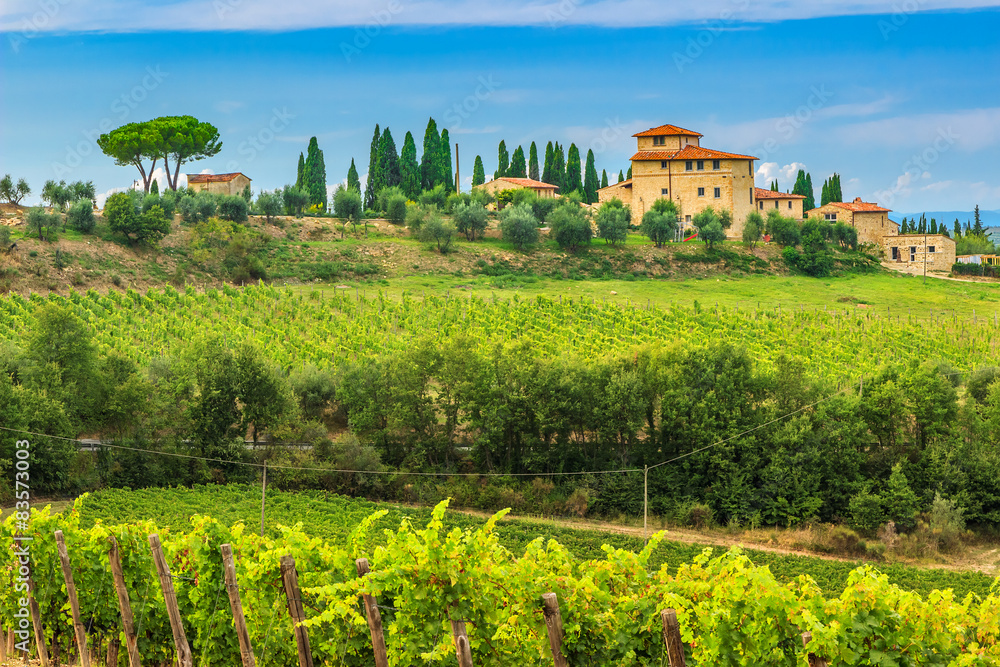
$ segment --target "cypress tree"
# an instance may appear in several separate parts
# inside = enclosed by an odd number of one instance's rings
[[[527,178],[527,167],[524,152],[522,147],[518,146],[513,153],[507,175],[516,178]]]
[[[485,175],[483,162],[481,156],[477,155],[475,161],[472,179],[472,186],[482,185],[485,181]]]
[[[831,193],[832,201],[843,202],[843,197],[841,185],[841,178],[839,173],[834,173],[834,182],[835,184],[832,188]]]
[[[770,190],[774,192],[779,192],[779,189],[778,182],[776,179],[772,182]]]
[[[985,236],[985,231],[981,219],[980,212],[978,204],[974,207],[974,219],[975,223],[972,230],[974,235],[979,236]]]
[[[927,225],[926,214],[922,214],[919,221],[917,228],[917,234],[923,234],[927,232]]]
[[[607,174],[606,169],[602,169],[601,186],[602,189],[609,186],[609,180]]]
[[[415,201],[421,190],[421,175],[420,166],[417,160],[415,141],[411,132],[407,131],[400,157],[401,188],[405,197]]]
[[[904,235],[908,233],[908,225],[907,220],[904,216],[900,223],[900,232],[899,230],[900,235]]]
[[[439,171],[440,182],[444,184],[446,192],[451,192],[455,190],[454,177],[451,155],[449,130],[446,128],[441,131],[441,149],[439,153],[440,162]]]
[[[303,153],[300,152],[297,168],[297,175],[295,187],[298,189],[302,189],[303,185],[303,179],[305,163],[304,157]]]
[[[530,146],[529,151],[528,177],[535,181],[539,180],[539,164],[537,148],[535,142],[533,141]]]
[[[936,219],[932,218],[930,222],[929,231],[930,234],[934,235],[938,234],[938,225]]]
[[[399,186],[402,180],[397,150],[389,128],[387,127],[380,137],[376,174],[376,193],[385,188]]]
[[[578,191],[585,195],[583,188],[581,163],[579,149],[572,142],[567,155],[566,174],[566,179],[565,183],[567,192]]]
[[[587,204],[595,203],[598,199],[597,192],[600,186],[595,164],[595,157],[592,149],[589,149],[587,156],[584,174],[584,191]]]
[[[509,168],[509,154],[506,147],[505,141],[501,139],[498,149],[498,168],[494,175],[494,179],[500,178],[506,176]]]
[[[322,211],[326,209],[327,200],[325,164],[323,153],[318,147],[317,137],[310,138],[302,174],[303,185],[309,197],[309,206],[318,205]]]
[[[553,142],[549,141],[546,147],[542,177],[542,181],[549,184],[553,184],[553,175],[552,166],[554,154]]]
[[[423,141],[423,151],[420,164],[421,175],[420,186],[422,190],[429,190],[439,183],[440,159],[440,153],[441,143],[435,119],[430,118],[427,125]]]
[[[825,206],[826,204],[830,202],[830,187],[829,180],[825,180],[822,187],[821,194],[821,206]]]
[[[347,188],[356,190],[359,194],[361,191],[361,186],[359,176],[356,168],[354,159],[352,158],[351,164],[347,176]]]
[[[632,178],[632,167],[631,164],[627,172],[627,180],[631,180]]]
[[[811,174],[806,173],[806,198],[803,204],[805,208],[803,210],[811,210],[816,208],[814,194],[814,189],[811,177]]]
[[[378,124],[376,124],[370,150],[370,158],[365,190],[364,197],[364,205],[365,209],[374,209],[376,201],[375,174],[377,167],[379,146],[380,142],[380,129]]]
[[[962,233],[961,225],[958,219],[956,218],[953,225],[954,237],[956,240],[961,237]]]
[[[566,167],[564,154],[562,146],[556,141],[553,148],[553,157],[551,171],[551,179],[549,183],[558,187],[561,195],[569,191],[565,189]]]
[[[620,169],[617,182],[619,183],[623,182],[625,179],[624,173]]]

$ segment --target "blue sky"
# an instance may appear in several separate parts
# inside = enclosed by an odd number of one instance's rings
[[[144,3],[115,0],[9,0],[0,11],[0,172],[26,177],[37,193],[46,179],[93,180],[100,192],[129,185],[138,173],[103,156],[92,140],[105,128],[162,115],[192,114],[219,127],[225,148],[217,157],[189,165],[185,171],[244,171],[258,188],[275,188],[294,180],[297,157],[313,134],[319,138],[331,186],[345,178],[352,156],[364,175],[374,123],[390,127],[399,148],[408,129],[420,144],[429,115],[460,144],[463,180],[469,180],[477,153],[493,173],[500,138],[510,147],[554,140],[596,150],[598,167],[616,176],[636,147],[632,133],[668,122],[704,133],[703,146],[758,156],[758,185],[776,177],[786,190],[800,166],[811,172],[818,199],[821,182],[835,170],[842,175],[844,195],[878,201],[897,211],[1000,209],[1000,166],[995,159],[1000,138],[1000,12],[973,0],[963,9],[942,9],[929,0],[790,3],[747,0],[657,3],[646,0],[474,3],[449,1],[297,2],[289,6],[255,0],[209,0]]]

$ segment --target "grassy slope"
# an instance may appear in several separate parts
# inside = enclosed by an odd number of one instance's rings
[[[192,513],[208,514],[227,524],[241,521],[249,526],[258,526],[260,521],[260,487],[231,485],[200,487],[193,489],[106,490],[89,495],[84,502],[82,517],[85,527],[98,520],[112,525],[138,518],[148,518],[176,530],[185,528]],[[388,515],[378,523],[378,528],[395,529],[406,517],[419,527],[430,518],[429,508],[412,509],[314,492],[291,493],[271,489],[268,493],[265,529],[276,535],[276,525],[291,525],[302,521],[305,530],[331,541],[344,541],[354,526],[363,518],[380,509],[388,510]],[[497,530],[503,544],[517,555],[533,539],[555,539],[580,558],[603,559],[602,544],[629,550],[641,550],[644,541],[634,536],[589,530],[582,530],[507,518],[500,522]],[[778,579],[787,581],[803,574],[811,575],[828,595],[836,595],[843,588],[849,573],[862,563],[773,554],[747,549],[747,553],[756,564],[769,566]],[[988,593],[992,580],[981,573],[923,569],[906,566],[881,564],[877,566],[896,584],[925,594],[934,589],[952,588],[960,597],[972,592],[984,595]],[[704,546],[667,541],[654,553],[653,566],[665,565],[672,569],[702,553]],[[447,514],[447,527],[476,528],[484,520],[455,512]]]

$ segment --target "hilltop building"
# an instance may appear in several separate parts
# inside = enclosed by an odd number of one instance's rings
[[[553,198],[556,196],[557,186],[528,178],[504,177],[500,177],[474,187],[486,191],[495,196],[500,192],[505,190],[528,189],[535,191],[539,198]]]
[[[842,222],[857,228],[859,243],[879,245],[885,236],[896,236],[899,232],[899,224],[888,219],[888,214],[891,210],[874,203],[864,202],[859,197],[851,202],[831,202],[825,205],[806,212],[806,217],[821,216],[826,220],[832,222]]]
[[[187,174],[188,188],[196,192],[205,191],[215,194],[232,195],[240,195],[246,187],[250,185],[252,179],[239,172],[222,174]]]
[[[640,220],[657,199],[666,198],[674,202],[682,222],[689,223],[696,214],[707,208],[727,210],[732,214],[733,224],[727,233],[732,237],[741,237],[743,224],[747,215],[757,207],[756,190],[754,183],[754,157],[706,148],[700,145],[702,134],[672,125],[665,125],[632,135],[637,139],[637,151],[631,158],[632,178],[598,190],[599,203],[618,198],[631,207],[633,219]]]

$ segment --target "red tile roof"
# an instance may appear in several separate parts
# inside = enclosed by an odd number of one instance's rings
[[[630,178],[618,183],[611,184],[605,188],[600,188],[601,190],[614,187],[630,187],[632,184],[632,179]]]
[[[807,197],[801,195],[771,191],[770,189],[755,188],[755,199],[766,199],[764,200],[773,199],[804,199]]]
[[[660,136],[682,135],[698,137],[702,137],[702,134],[676,126],[667,124],[632,135],[635,137]]]
[[[678,151],[639,151],[629,159],[634,161],[653,160],[680,160],[703,159],[726,159],[749,160],[758,160],[753,156],[729,153],[692,145],[688,145]]]
[[[251,180],[239,171],[235,173],[215,174],[191,174],[187,175],[188,184],[195,183],[227,182],[233,180],[238,176],[243,176]]]
[[[501,177],[494,180],[509,182],[521,187],[539,189],[558,189],[557,186],[549,184],[529,178]]]
[[[827,205],[830,205],[855,212],[889,212],[892,210],[880,206],[874,203],[864,202],[858,197],[852,202],[831,202]]]

